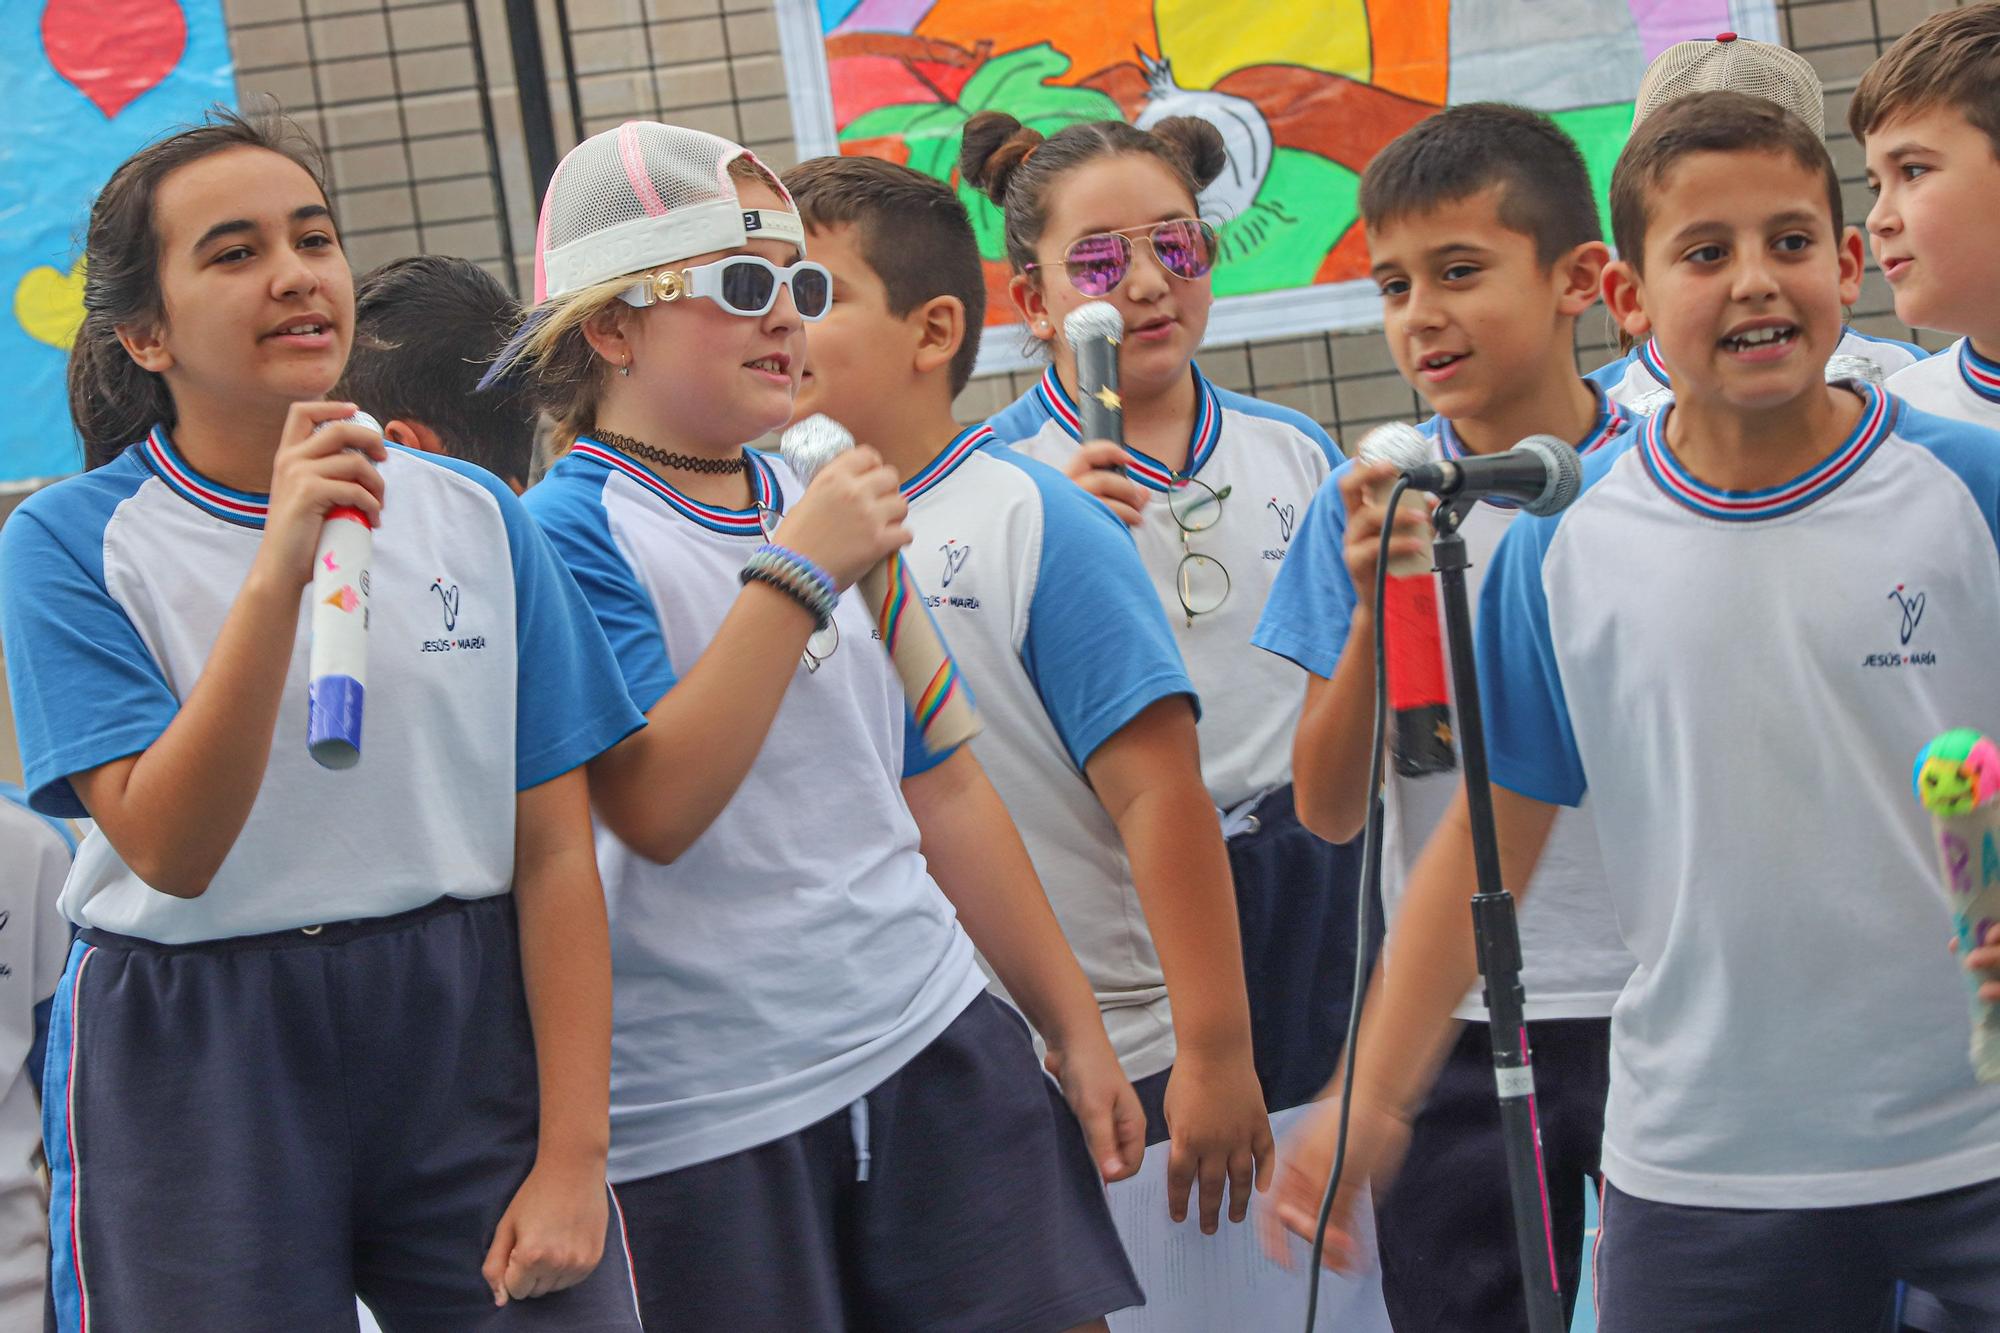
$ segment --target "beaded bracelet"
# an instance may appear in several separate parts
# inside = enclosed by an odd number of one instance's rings
[[[768,544],[759,548],[746,563],[739,576],[742,583],[763,582],[790,596],[814,617],[816,629],[823,630],[830,624],[838,600],[831,577],[805,558],[784,548]]]

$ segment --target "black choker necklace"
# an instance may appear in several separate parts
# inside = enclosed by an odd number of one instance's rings
[[[630,437],[615,432],[599,429],[592,433],[594,438],[623,452],[666,468],[713,475],[725,475],[744,471],[747,467],[747,457],[741,453],[726,459],[703,458],[655,448]]]

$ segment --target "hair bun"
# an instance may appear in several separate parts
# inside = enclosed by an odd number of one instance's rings
[[[1041,133],[1024,125],[1012,116],[1000,111],[983,111],[971,117],[964,127],[959,164],[960,177],[998,205],[1004,206],[1008,186],[1017,171],[1044,139]]]
[[[1221,131],[1208,120],[1193,116],[1169,116],[1156,123],[1150,131],[1154,136],[1164,141],[1181,155],[1198,192],[1204,190],[1218,178],[1228,165],[1227,149]]]

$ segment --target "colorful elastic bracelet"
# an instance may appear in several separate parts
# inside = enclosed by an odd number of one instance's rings
[[[753,559],[763,557],[790,569],[819,588],[828,601],[837,601],[838,592],[832,576],[808,559],[789,548],[766,542],[753,555]]]
[[[816,629],[824,629],[831,623],[837,599],[831,578],[811,562],[783,548],[766,546],[756,551],[742,569],[740,579],[742,583],[763,582],[790,596],[814,617]]]

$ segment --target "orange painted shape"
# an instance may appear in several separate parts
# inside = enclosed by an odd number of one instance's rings
[[[1450,0],[1369,0],[1368,13],[1372,51],[1372,85],[1434,105],[1443,105],[1447,96],[1449,67]]]
[[[1054,82],[1069,86],[1121,62],[1133,62],[1135,46],[1156,57],[1159,52],[1151,4],[1128,0],[1103,0],[1098,5],[1080,6],[1073,0],[1016,0],[1003,6],[988,0],[940,0],[915,28],[918,34],[972,48],[982,41],[990,41],[992,51],[1003,53],[1049,41],[1073,62],[1067,74]]]

